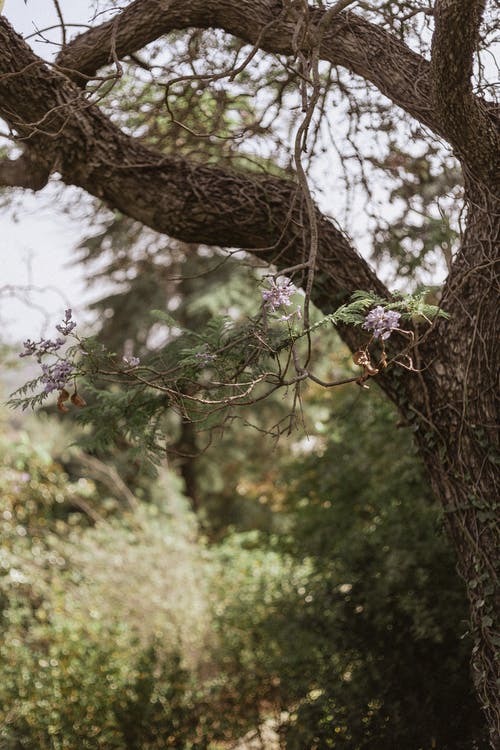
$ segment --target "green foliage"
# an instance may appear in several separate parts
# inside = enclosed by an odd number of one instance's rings
[[[339,748],[357,750],[438,748],[452,750],[487,747],[481,715],[470,686],[468,659],[470,644],[465,636],[467,612],[465,593],[457,578],[452,554],[440,532],[439,515],[420,471],[408,430],[395,430],[396,415],[376,393],[356,401],[350,392],[323,421],[324,441],[319,451],[294,464],[283,480],[292,488],[290,495],[296,522],[287,547],[299,558],[309,557],[313,572],[287,604],[282,601],[279,614],[267,622],[281,646],[282,665],[281,684],[284,704],[296,706],[284,731],[289,750]]]
[[[243,662],[236,644],[244,645],[242,625],[226,616],[232,597],[238,599],[239,612],[245,622],[253,610],[261,616],[267,603],[280,592],[279,581],[286,578],[286,565],[279,555],[262,552],[247,540],[227,542],[221,549],[208,550],[196,536],[196,521],[170,483],[157,483],[155,505],[138,507],[133,513],[119,514],[89,525],[87,516],[73,518],[71,503],[75,486],[83,492],[82,483],[69,484],[67,474],[44,452],[25,441],[12,443],[1,473],[0,513],[7,524],[6,542],[0,560],[1,635],[0,640],[0,749],[5,750],[71,750],[76,747],[127,750],[153,750],[168,747],[184,750],[204,750],[212,739],[233,737],[251,727],[260,714],[258,694],[265,689],[262,676],[239,671]],[[94,489],[89,481],[85,498],[90,506]]]
[[[44,449],[32,444],[26,434],[1,443],[0,513],[3,523],[3,544],[0,559],[0,745],[3,750],[53,750],[79,748],[159,749],[165,746],[200,750],[205,747],[203,723],[191,678],[179,662],[177,628],[160,650],[154,642],[154,629],[158,627],[158,618],[151,618],[150,631],[142,636],[136,624],[145,611],[137,612],[135,626],[131,611],[140,593],[133,585],[145,587],[145,579],[150,580],[154,565],[150,559],[148,573],[136,565],[131,567],[136,579],[126,577],[117,562],[119,544],[135,533],[137,546],[146,522],[123,520],[121,535],[108,526],[104,518],[111,507],[115,511],[119,504],[99,506],[94,482],[82,479],[73,482]],[[112,580],[112,563],[116,573],[121,572],[119,596],[129,607],[129,623],[109,607],[110,586],[99,589],[99,571]],[[143,543],[143,552],[152,547],[150,535]],[[85,598],[84,584],[91,587],[90,597]],[[94,529],[95,513],[103,522]],[[178,556],[180,544],[169,554]],[[106,541],[111,546],[104,555]]]
[[[76,747],[154,750],[166,747],[198,750],[237,738],[272,715],[281,719],[281,734],[288,750],[343,748],[349,750],[438,748],[448,750],[483,749],[482,722],[469,686],[464,592],[457,581],[450,552],[439,532],[439,516],[422,479],[407,430],[394,430],[395,415],[374,391],[348,391],[334,400],[334,414],[321,389],[312,389],[304,405],[317,420],[312,452],[302,452],[266,477],[246,466],[237,477],[246,504],[265,502],[281,519],[281,534],[231,534],[211,547],[197,536],[197,522],[176,490],[161,478],[148,506],[110,515],[96,522],[75,505],[75,494],[97,511],[94,483],[70,482],[64,470],[26,438],[6,446],[0,475],[2,512],[9,531],[1,560],[0,747],[4,750],[56,750]]]
[[[27,433],[22,433],[14,438],[11,434],[0,442],[0,460],[2,464],[0,475],[0,492],[2,503],[4,541],[10,540],[7,547],[32,537],[40,537],[50,532],[62,533],[75,525],[88,525],[88,520],[83,507],[95,491],[93,483],[83,478],[73,483],[57,462],[53,460],[45,448],[39,445],[33,446]]]
[[[259,313],[249,316],[206,312],[202,297],[191,311],[189,295],[185,294],[182,312],[176,317],[160,309],[150,310],[141,329],[147,333],[152,319],[159,321],[165,330],[167,342],[154,351],[149,351],[131,367],[128,360],[109,350],[94,337],[78,339],[78,345],[67,350],[81,385],[86,383],[87,402],[80,419],[93,425],[94,449],[102,451],[105,445],[123,439],[151,460],[165,449],[165,415],[170,409],[175,411],[184,419],[210,429],[225,420],[233,408],[262,400],[279,388],[286,389],[302,374],[298,365],[294,367],[295,357],[300,362],[298,343],[328,324],[363,325],[369,308],[380,305],[386,310],[398,311],[404,320],[423,318],[428,324],[434,316],[447,316],[439,307],[426,302],[424,291],[413,295],[397,295],[390,302],[368,292],[354,292],[350,301],[331,314],[318,319],[307,331],[296,328],[280,307],[267,309],[265,302]],[[10,399],[11,406],[36,406],[47,394],[28,393],[41,386],[38,379],[18,389],[19,396]],[[116,338],[118,330],[110,328],[111,337]],[[374,338],[368,334],[366,349]],[[202,324],[195,332],[194,323]],[[133,330],[137,337],[140,329]]]
[[[219,532],[246,524],[281,532],[281,538],[235,534],[210,548],[197,537],[196,523],[178,524],[170,494],[158,483],[150,507],[114,515],[99,506],[95,484],[72,479],[56,460],[16,444],[0,475],[0,503],[6,526],[6,543],[1,559],[0,749],[11,750],[205,748],[210,740],[235,738],[273,709],[291,711],[282,733],[288,749],[402,750],[480,748],[482,741],[481,721],[468,689],[464,593],[457,583],[450,554],[438,531],[440,522],[416,464],[408,433],[394,430],[394,414],[375,399],[357,405],[354,392],[335,402],[344,414],[334,417],[314,388],[303,410],[321,425],[308,456],[294,440],[297,458],[281,473],[282,447],[272,457],[264,440],[245,441],[226,400],[269,369],[273,383],[293,346],[299,352],[307,333],[271,314],[259,314],[258,272],[241,272],[241,260],[223,259],[217,251],[169,242],[116,213],[98,234],[84,242],[85,260],[102,263],[96,278],[112,279],[117,286],[94,305],[100,327],[98,338],[83,342],[87,408],[80,413],[88,428],[86,447],[127,467],[130,476],[163,455],[168,440],[185,475],[196,474],[199,487],[192,497],[211,509],[230,503],[240,511],[206,522]],[[205,75],[227,66],[222,51],[241,61],[245,45],[212,31],[188,31],[149,48],[145,65],[135,57],[123,64],[124,78],[99,92],[115,123],[159,150],[208,163],[286,176],[281,146],[297,119],[293,111],[286,124],[274,114],[298,103],[294,69],[259,55],[236,80]],[[435,149],[421,156],[397,148],[405,130],[387,117],[386,105],[358,93],[345,106],[349,131],[345,145],[351,162],[358,131],[366,142],[366,115],[373,117],[369,130],[388,132],[389,156],[372,165],[391,174],[396,218],[375,228],[374,258],[393,261],[404,279],[434,268],[440,253],[449,264],[457,232],[443,217],[439,201],[451,201],[458,182],[455,169],[435,171]],[[360,325],[373,305],[402,312],[405,321],[445,314],[423,294],[386,300],[360,292],[339,309],[312,324],[314,355],[333,324]],[[363,12],[409,41],[431,38],[412,9],[402,21],[391,3]],[[284,405],[269,400],[256,416],[243,409],[237,419],[254,422],[262,434],[281,427]],[[200,436],[185,428],[189,420],[213,433],[220,423],[227,431],[215,454],[198,459]],[[342,71],[321,72],[325,93],[320,110],[332,110],[336,95],[351,90]],[[46,397],[39,377],[19,390],[17,404],[39,408]],[[163,82],[180,75],[172,87],[154,89],[144,68],[161,66]],[[121,360],[128,350],[142,359],[139,369],[129,369]],[[239,135],[251,136],[251,146],[240,148]],[[275,165],[264,154],[278,155]]]
[[[400,312],[403,320],[414,318],[423,318],[427,320],[431,320],[436,317],[449,317],[440,307],[427,302],[428,289],[423,289],[416,293],[404,295],[396,294],[393,300],[389,301],[372,293],[361,291],[357,291],[352,294],[349,302],[341,306],[333,313],[325,317],[313,325],[310,329],[315,330],[329,322],[333,324],[362,325],[366,314],[370,308],[380,305],[386,310],[395,310]]]
[[[4,750],[72,750],[76,747],[88,750],[100,748],[122,750],[157,750],[167,747],[189,750],[201,750],[208,746],[203,739],[202,719],[188,674],[182,669],[177,655],[159,655],[155,647],[139,648],[125,626],[117,627],[76,623],[54,616],[49,627],[39,627],[21,640],[12,626],[5,634],[0,649],[2,660],[2,679],[0,685],[0,747]]]

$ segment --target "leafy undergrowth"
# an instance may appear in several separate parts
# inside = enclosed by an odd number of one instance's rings
[[[261,675],[252,675],[253,650],[246,640],[246,628],[259,620],[290,578],[291,559],[267,550],[259,550],[252,535],[238,535],[219,546],[211,548],[199,534],[195,518],[171,478],[161,475],[154,489],[160,503],[138,503],[136,509],[123,509],[115,498],[101,496],[95,483],[87,479],[71,480],[62,466],[24,434],[10,435],[1,445],[0,499],[4,541],[0,559],[0,745],[1,749],[54,750],[133,748],[151,750],[167,747],[202,750],[245,732],[260,718],[260,697],[265,689]],[[242,681],[242,668],[249,672]]]
[[[226,533],[216,544],[205,539],[174,475],[163,471],[134,497],[81,471],[78,448],[68,452],[53,420],[42,421],[28,433],[8,431],[0,444],[0,508],[3,542],[0,558],[0,750],[206,750],[251,749],[259,739],[257,728],[274,729],[268,740],[291,750],[384,750],[391,745],[406,750],[435,747],[441,750],[478,750],[486,747],[481,718],[469,683],[464,594],[455,574],[453,559],[439,531],[439,515],[424,487],[408,435],[391,430],[394,413],[373,398],[353,412],[349,395],[344,402],[345,420],[332,421],[327,411],[313,452],[296,457],[267,484],[244,485],[247,503],[280,495],[281,535],[254,531]],[[325,462],[336,471],[324,472]]]

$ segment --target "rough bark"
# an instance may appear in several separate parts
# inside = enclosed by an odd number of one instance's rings
[[[473,184],[468,187],[468,221],[462,247],[444,292],[443,306],[451,315],[451,322],[439,321],[434,333],[421,348],[421,358],[429,364],[422,381],[425,409],[423,414],[416,415],[414,400],[408,407],[414,412],[413,423],[418,422],[417,439],[435,493],[443,505],[446,525],[457,554],[459,572],[465,581],[470,602],[471,624],[475,642],[472,661],[474,682],[487,716],[493,749],[500,747],[500,706],[498,696],[500,673],[498,616],[500,612],[499,563],[500,538],[498,490],[500,457],[499,424],[499,398],[500,350],[498,346],[500,279],[498,256],[500,244],[500,200],[483,187]]]
[[[173,30],[191,27],[221,29],[266,51],[287,55],[294,55],[293,39],[298,17],[291,3],[278,0],[136,0],[114,19],[79,36],[62,51],[58,58],[58,64],[77,79],[84,81],[95,74],[103,66],[132,53]],[[439,133],[439,126],[430,95],[429,63],[405,45],[402,41],[352,12],[346,11],[333,17],[324,32],[319,55],[320,59],[345,67],[373,84],[385,95],[422,123]],[[310,8],[311,24],[318,27],[326,11]]]
[[[498,636],[494,631],[498,614],[498,536],[497,513],[498,455],[496,377],[500,370],[494,334],[498,305],[498,253],[500,242],[500,200],[498,194],[500,155],[498,119],[492,106],[474,96],[470,86],[471,62],[483,5],[479,0],[440,0],[435,4],[436,20],[431,63],[416,55],[400,41],[348,11],[335,16],[323,35],[320,57],[343,66],[375,84],[380,91],[422,123],[447,139],[462,160],[467,188],[468,220],[461,250],[454,263],[444,292],[443,305],[451,314],[451,321],[438,321],[418,350],[422,374],[385,375],[381,383],[413,426],[436,494],[443,504],[446,521],[471,601],[471,620],[476,639],[473,662],[476,685],[488,719],[493,749],[500,747]],[[201,165],[155,153],[119,130],[85,98],[81,83],[108,62],[133,52],[171,30],[191,26],[219,28],[270,51],[291,54],[294,27],[293,4],[261,0],[136,0],[111,22],[78,37],[59,56],[57,69],[46,66],[19,38],[4,18],[0,18],[0,113],[26,147],[21,161],[0,164],[0,183],[40,188],[56,168],[66,183],[78,185],[115,208],[153,228],[185,241],[244,248],[283,268],[306,260],[302,228],[308,224],[302,194],[293,182],[266,176],[259,177]],[[333,222],[318,213],[319,243],[313,301],[328,314],[356,288],[386,294],[387,290]],[[355,349],[360,342],[354,330],[341,331],[348,344]],[[323,13],[311,10],[313,32]]]
[[[484,101],[474,96],[471,85],[474,52],[477,42],[480,25],[485,6],[485,0],[437,0],[435,7],[435,29],[433,37],[431,71],[434,110],[442,129],[455,148],[457,156],[469,166],[476,178],[495,189],[500,188],[500,139],[498,113],[486,106]]]

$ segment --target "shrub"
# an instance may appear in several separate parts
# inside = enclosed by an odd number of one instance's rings
[[[4,750],[120,750],[162,750],[167,747],[182,750],[202,750],[207,747],[200,708],[187,672],[181,668],[179,656],[175,654],[163,655],[152,645],[148,648],[140,647],[132,633],[126,627],[80,624],[55,617],[50,623],[36,626],[25,636],[13,627],[7,632],[0,649],[2,664],[2,679],[0,685],[0,747]]]

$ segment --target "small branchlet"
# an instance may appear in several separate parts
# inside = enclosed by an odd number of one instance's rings
[[[71,348],[67,348],[63,355],[62,350],[68,342],[68,337],[71,336],[78,339],[73,332],[77,325],[72,316],[72,311],[69,307],[65,312],[62,322],[54,327],[62,335],[54,340],[42,337],[37,342],[27,338],[23,345],[24,349],[18,356],[22,358],[33,356],[41,367],[41,375],[33,381],[27,385],[27,389],[33,392],[42,386],[41,392],[27,398],[13,399],[9,402],[15,405],[22,405],[24,409],[28,404],[33,407],[40,404],[46,397],[54,391],[58,391],[57,408],[61,413],[68,413],[69,409],[65,402],[70,400],[70,394],[66,388],[69,381],[73,379],[75,384],[75,388],[71,401],[75,406],[81,407],[85,405],[84,399],[78,395],[76,388],[76,378],[80,371],[74,359],[74,353]],[[18,390],[22,395],[26,393],[26,385]]]
[[[66,310],[63,322],[55,327],[65,339],[26,341],[21,357],[34,356],[41,365],[42,375],[22,388],[11,401],[12,406],[38,406],[52,391],[58,391],[57,408],[62,414],[69,411],[67,401],[79,409],[88,406],[76,387],[77,377],[86,381],[87,387],[104,398],[106,382],[119,386],[126,399],[120,401],[124,420],[132,412],[136,415],[139,398],[146,420],[157,421],[165,408],[174,409],[185,419],[195,422],[213,421],[215,414],[261,401],[280,389],[295,392],[293,403],[300,403],[299,391],[306,380],[329,388],[352,382],[368,389],[367,381],[378,376],[387,366],[399,366],[414,372],[411,351],[416,342],[412,327],[402,327],[417,314],[428,322],[442,311],[423,303],[422,297],[401,297],[389,302],[364,292],[355,292],[349,303],[305,329],[294,326],[302,317],[303,295],[285,277],[271,277],[262,291],[260,308],[256,315],[242,324],[226,318],[213,318],[202,334],[186,330],[170,319],[165,322],[179,331],[173,341],[159,352],[151,352],[143,361],[129,352],[121,357],[107,351],[95,340],[76,336],[71,310]],[[360,327],[367,337],[353,356],[353,363],[363,369],[360,375],[353,372],[325,381],[314,374],[310,355],[312,336],[319,335],[322,326],[340,324]],[[385,344],[392,335],[400,335],[405,339],[403,347],[391,346],[391,358],[387,356]],[[68,336],[74,337],[78,344],[61,353]],[[74,383],[74,393],[70,396],[67,385],[71,379]],[[303,338],[307,352],[300,354]]]

